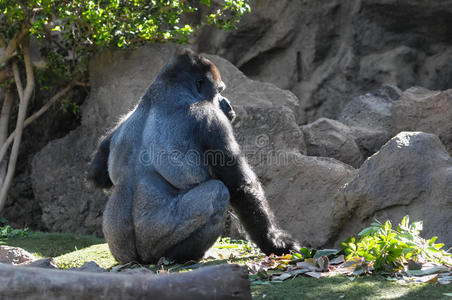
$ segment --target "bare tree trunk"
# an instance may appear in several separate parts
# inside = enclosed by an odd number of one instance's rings
[[[88,84],[76,82],[70,82],[66,87],[61,90],[56,94],[44,105],[37,111],[25,120],[24,125],[24,129],[31,123],[38,118],[43,114],[55,103],[70,90],[73,86],[78,85],[82,85],[86,86]],[[15,134],[15,129],[8,137],[5,142],[1,144],[0,153],[0,161],[3,160],[9,147],[14,140]]]
[[[3,145],[6,141],[8,134],[8,127],[10,115],[11,110],[13,102],[13,98],[14,96],[11,90],[7,87],[5,94],[0,117],[0,145]],[[3,184],[6,173],[7,162],[1,159],[0,164],[0,188]]]
[[[212,299],[221,300],[228,299],[245,300],[251,300],[250,286],[247,271],[237,265],[223,265],[204,267],[197,270],[178,274],[160,275],[133,275],[105,273],[96,273],[29,268],[0,264],[0,298],[12,300],[18,299],[22,300],[39,299],[118,299],[122,300],[133,299],[148,299],[171,300],[181,299],[192,300]]]
[[[16,124],[15,135],[14,141],[9,160],[8,167],[5,179],[0,191],[0,211],[2,211],[5,204],[10,185],[12,181],[14,174],[20,146],[28,104],[33,92],[35,84],[33,70],[30,56],[29,39],[25,38],[21,44],[23,52],[26,74],[26,87],[24,91],[21,85],[20,78],[18,73],[17,62],[13,63],[13,71],[15,78],[17,88],[20,99],[18,116]]]

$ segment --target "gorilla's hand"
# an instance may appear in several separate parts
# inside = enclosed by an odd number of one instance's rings
[[[236,116],[236,114],[229,100],[228,99],[223,97],[220,101],[220,108],[231,122],[233,122]]]
[[[279,231],[269,232],[269,240],[274,243],[265,248],[267,249],[262,249],[267,256],[273,253],[277,255],[288,254],[292,251],[299,251],[301,247],[297,241],[291,237],[288,233],[278,230]]]

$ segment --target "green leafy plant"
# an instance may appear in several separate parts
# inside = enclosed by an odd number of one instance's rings
[[[311,258],[315,255],[316,251],[315,249],[310,249],[306,247],[301,247],[298,252],[293,252],[292,255],[292,259],[295,260],[301,260]]]
[[[19,237],[25,237],[31,234],[31,232],[28,227],[24,227],[23,229],[14,229],[9,225],[5,225],[1,227],[0,228],[0,240],[3,240],[8,238]]]
[[[396,229],[392,228],[392,223],[388,220],[384,224],[377,221],[372,223],[370,227],[364,229],[358,234],[359,238],[352,237],[341,244],[346,255],[346,259],[350,259],[354,257],[362,257],[367,261],[373,263],[375,270],[384,271],[392,271],[402,269],[404,264],[411,260],[421,263],[430,262],[442,264],[444,263],[451,264],[452,255],[441,249],[445,244],[435,243],[438,237],[433,237],[430,239],[424,239],[419,235],[423,227],[423,222],[419,221],[409,224],[409,216],[406,215]]]

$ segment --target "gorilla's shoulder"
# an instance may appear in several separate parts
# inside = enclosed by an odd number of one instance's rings
[[[220,125],[225,124],[229,124],[229,121],[223,112],[218,105],[215,105],[211,102],[205,101],[195,103],[191,106],[189,110],[189,114],[194,117],[196,121],[209,124],[215,124]]]

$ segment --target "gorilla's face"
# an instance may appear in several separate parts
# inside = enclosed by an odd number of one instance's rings
[[[204,100],[211,100],[217,97],[221,97],[220,93],[225,89],[225,84],[221,80],[219,81],[215,80],[211,72],[197,74],[197,78],[192,82],[193,85],[192,90],[195,90],[197,95],[201,101]]]

